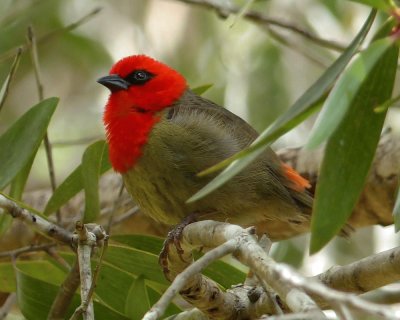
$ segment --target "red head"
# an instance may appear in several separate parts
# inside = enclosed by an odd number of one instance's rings
[[[110,75],[101,78],[97,81],[109,88],[111,92],[105,111],[103,119],[106,128],[110,151],[110,159],[115,171],[124,172],[130,169],[141,154],[141,149],[146,142],[152,127],[159,119],[157,113],[170,106],[181,97],[187,86],[184,78],[177,72],[166,65],[144,55],[137,55],[124,58],[114,64],[110,71]]]

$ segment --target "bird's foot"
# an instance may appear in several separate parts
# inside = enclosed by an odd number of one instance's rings
[[[173,244],[174,245],[179,256],[182,262],[187,262],[183,258],[184,251],[181,246],[180,242],[182,238],[182,234],[185,227],[190,224],[197,221],[195,214],[191,214],[186,217],[168,233],[166,240],[164,242],[162,250],[159,256],[159,265],[163,268],[163,272],[168,279],[167,274],[169,273],[168,264],[169,246]]]

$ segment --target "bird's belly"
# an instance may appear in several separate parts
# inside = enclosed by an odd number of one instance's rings
[[[182,155],[167,148],[164,142],[159,140],[159,135],[154,135],[150,137],[149,142],[143,150],[143,154],[134,167],[125,173],[123,175],[125,186],[133,198],[141,208],[144,213],[157,221],[170,225],[174,225],[179,223],[188,215],[194,212],[207,210],[203,203],[189,204],[185,202],[199,189],[199,185],[194,177],[195,173],[190,173],[179,165],[178,161]]]
[[[172,181],[170,181],[161,176],[156,176],[156,172],[149,174],[139,166],[137,166],[123,175],[125,186],[135,201],[140,207],[143,212],[155,220],[170,225],[177,224],[185,217],[187,210],[184,205],[185,201],[179,198],[179,193],[177,193]]]

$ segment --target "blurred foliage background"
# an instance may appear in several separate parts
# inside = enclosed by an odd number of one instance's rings
[[[45,96],[59,96],[61,101],[49,129],[49,136],[54,145],[57,180],[61,181],[78,163],[84,147],[95,138],[104,136],[101,117],[107,93],[96,83],[96,79],[106,73],[114,61],[126,55],[144,53],[166,62],[184,74],[192,87],[207,84],[214,85],[204,95],[246,119],[260,132],[288,107],[320,74],[339,54],[290,31],[272,26],[271,31],[237,16],[222,18],[214,11],[172,0],[65,1],[57,0],[5,0],[0,2],[0,80],[4,80],[10,67],[15,48],[26,43],[27,26],[32,25],[39,42],[38,51]],[[291,1],[280,1],[254,1],[252,6],[266,15],[292,25],[298,26],[323,38],[346,45],[360,27],[370,8],[348,1]],[[4,131],[8,124],[37,100],[37,94],[31,60],[28,54],[24,54],[0,119],[0,131]],[[40,153],[28,184],[30,189],[48,185],[44,153]],[[309,127],[307,123],[279,141],[279,146],[304,143]],[[100,12],[87,18],[86,22],[69,31],[66,27],[78,21],[97,8],[101,8]],[[389,117],[393,125],[399,117],[395,109]],[[245,4],[245,0],[232,2],[239,7]],[[79,144],[70,144],[75,140],[79,140]]]
[[[260,131],[288,108],[338,55],[338,51],[326,48],[290,30],[274,26],[260,26],[238,16],[223,17],[215,11],[176,0],[69,0],[1,0],[0,8],[0,82],[4,81],[8,73],[17,47],[26,45],[27,28],[32,24],[38,43],[38,52],[44,87],[45,97],[60,96],[60,104],[49,127],[49,136],[53,146],[57,183],[61,182],[80,162],[83,151],[92,142],[105,136],[101,116],[108,93],[95,80],[107,73],[113,62],[127,55],[143,53],[164,61],[185,75],[191,87],[213,84],[204,95],[244,118]],[[368,15],[370,8],[350,1],[338,0],[291,0],[271,1],[257,0],[251,2],[251,7],[286,24],[297,26],[324,39],[335,41],[345,47],[355,35]],[[358,231],[356,235],[359,239],[350,243],[338,238],[319,254],[306,258],[304,271],[312,275],[326,269],[333,263],[347,263],[376,251],[391,247],[397,242],[392,228],[377,228]],[[0,134],[24,112],[39,100],[30,56],[25,52],[10,89],[10,93],[0,115]],[[273,249],[277,259],[300,265],[305,254],[307,236],[293,241],[286,241]],[[31,190],[50,186],[44,148],[40,148],[27,187]],[[312,118],[279,140],[275,148],[300,145],[305,141],[312,123]],[[387,118],[387,125],[399,131],[400,115],[399,108],[393,107]],[[233,3],[239,7],[246,6],[247,0],[222,0],[218,3]],[[101,8],[100,12],[89,14],[97,8]],[[84,22],[79,19],[90,14]]]

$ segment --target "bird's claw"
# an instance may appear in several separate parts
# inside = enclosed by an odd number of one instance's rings
[[[182,222],[177,225],[168,233],[167,237],[164,242],[162,250],[159,256],[159,263],[163,270],[164,275],[168,278],[167,274],[169,273],[168,265],[169,245],[173,244],[178,254],[178,255],[182,262],[186,262],[183,257],[184,251],[181,246],[181,241],[184,228],[191,223],[196,221],[193,216],[189,215]]]

